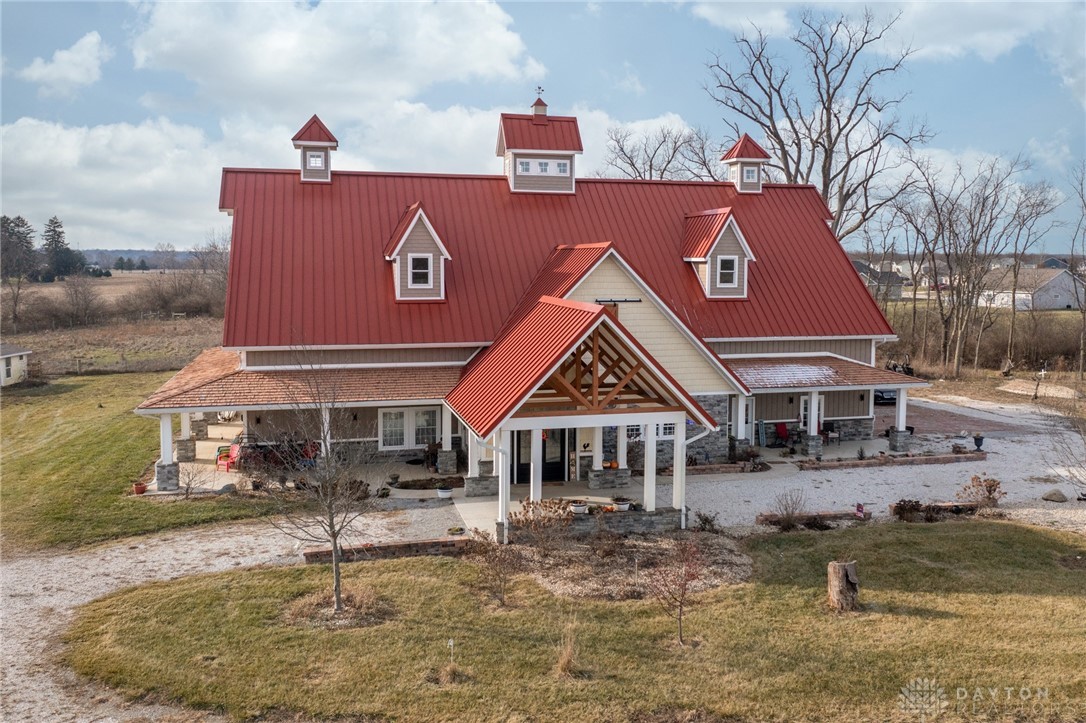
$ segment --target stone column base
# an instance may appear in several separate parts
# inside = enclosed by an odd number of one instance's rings
[[[209,424],[207,420],[202,418],[198,419],[193,418],[190,424],[191,432],[194,440],[208,440],[208,428]]]
[[[478,471],[479,477],[487,477],[494,476],[494,461],[491,459],[487,460],[478,460],[479,473]]]
[[[817,458],[822,456],[823,448],[823,438],[819,435],[804,435],[801,451],[804,455]]]
[[[898,430],[892,427],[889,431],[889,450],[893,452],[907,452],[909,447],[909,439],[910,435],[907,430]]]
[[[630,486],[631,473],[629,469],[606,469],[602,470],[588,470],[588,485],[589,489],[596,489],[625,488]]]
[[[437,453],[437,473],[445,475],[455,474],[457,471],[457,455],[455,450],[439,450]]]
[[[155,480],[157,491],[167,491],[179,489],[179,464],[175,462],[166,464],[160,463],[156,463],[155,468]]]
[[[177,462],[194,462],[196,458],[196,439],[178,439],[174,441],[175,453],[175,458]]]
[[[493,475],[483,476],[481,475],[477,477],[465,477],[464,483],[465,497],[471,497],[494,496],[498,495],[498,477]]]

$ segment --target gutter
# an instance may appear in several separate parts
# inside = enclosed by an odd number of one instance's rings
[[[682,508],[680,511],[680,529],[687,530],[687,507],[685,497],[685,484],[686,466],[685,462],[686,452],[688,445],[703,438],[713,431],[719,431],[719,426],[715,430],[706,428],[700,433],[685,440],[682,446],[683,474],[683,479],[684,491]]]
[[[502,464],[509,465],[509,451],[497,446],[485,442],[483,437],[476,437],[475,443],[482,448],[492,450],[495,454],[495,464],[498,464],[499,454],[503,460]],[[508,513],[508,501],[506,504],[506,514],[502,520],[503,526],[503,537],[502,544],[509,544]],[[499,480],[499,506],[501,506],[501,496],[506,493],[506,485],[502,485]],[[500,469],[494,470],[501,480]],[[511,489],[509,493],[511,497]]]

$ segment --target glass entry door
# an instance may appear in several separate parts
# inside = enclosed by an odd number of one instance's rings
[[[542,452],[543,462],[543,481],[565,481],[567,476],[567,429],[544,429],[543,434],[543,448]],[[519,431],[514,434],[512,469],[512,480],[514,484],[526,484],[530,482],[531,470],[531,431]]]

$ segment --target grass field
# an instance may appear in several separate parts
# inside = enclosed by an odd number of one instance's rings
[[[220,520],[258,516],[272,511],[269,503],[227,497],[189,501],[183,504],[157,503],[125,495],[131,484],[158,456],[158,421],[139,417],[131,410],[171,375],[158,373],[65,378],[43,387],[4,391],[0,420],[0,469],[3,481],[0,491],[0,518],[5,544],[28,548],[81,545],[126,536]]]
[[[1086,539],[998,522],[969,521],[932,524],[883,524],[825,533],[802,532],[750,539],[745,544],[756,565],[751,582],[702,593],[686,627],[699,644],[683,649],[674,644],[673,622],[651,601],[603,602],[557,598],[526,577],[515,582],[509,609],[496,608],[476,588],[482,571],[468,561],[428,558],[350,564],[344,569],[347,585],[374,588],[392,608],[392,618],[372,627],[332,631],[286,624],[283,612],[291,601],[330,585],[327,566],[236,572],[188,578],[128,590],[86,605],[68,634],[67,660],[76,670],[129,693],[227,712],[237,718],[261,717],[427,721],[495,720],[640,721],[792,720],[920,720],[916,714],[899,711],[900,689],[919,677],[933,680],[946,691],[950,708],[940,720],[977,719],[958,710],[957,689],[1023,687],[1047,689],[1042,710],[1016,699],[992,700],[984,709],[996,720],[1072,720],[1086,714],[1086,620],[1081,613],[1086,587]],[[826,563],[842,557],[858,559],[864,612],[838,616],[824,608]],[[562,680],[553,674],[563,628],[573,620],[582,675]],[[439,685],[434,675],[449,659],[448,639],[455,640],[456,662],[469,676],[465,682]]]

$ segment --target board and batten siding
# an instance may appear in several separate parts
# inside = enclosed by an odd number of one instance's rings
[[[731,393],[735,391],[727,380],[702,354],[613,258],[607,258],[566,297],[572,300],[593,303],[598,299],[621,298],[640,298],[642,302],[618,304],[618,316],[621,323],[678,382],[687,392],[694,393]]]
[[[318,410],[305,409],[253,410],[248,413],[248,432],[264,442],[274,442],[284,440],[300,441],[307,438],[319,439],[321,432],[321,416]],[[341,407],[331,410],[330,419],[331,435],[333,440],[376,438],[378,407]]]
[[[443,266],[440,248],[424,223],[420,220],[416,223],[398,251],[399,295],[400,299],[442,299]],[[432,288],[409,288],[410,270],[410,254],[425,254],[431,256]]]
[[[555,192],[571,193],[574,189],[575,159],[574,155],[562,156],[534,156],[530,154],[505,154],[512,157],[510,170],[513,174],[512,189],[516,191]],[[518,168],[518,160],[530,160],[534,163],[539,160],[544,160],[553,164],[560,161],[569,163],[569,174],[564,176],[558,175],[520,174]]]
[[[808,396],[809,392],[798,389],[794,392],[763,394],[757,394],[755,398],[755,419],[771,422],[795,420],[799,418],[802,398]],[[849,419],[869,416],[870,391],[850,390],[828,391],[821,394],[824,400],[822,419]],[[864,398],[860,399],[861,393]]]
[[[709,285],[709,295],[716,298],[743,297],[746,293],[746,254],[732,226],[728,225],[719,237],[710,254],[707,274]],[[717,265],[719,257],[736,257],[736,277],[737,285],[733,287],[723,287],[718,285]]]
[[[452,347],[448,348],[376,349],[313,350],[249,351],[246,354],[246,367],[279,366],[320,366],[329,365],[438,363],[446,362],[451,364],[464,363],[477,349],[473,347]]]
[[[760,340],[717,342],[710,342],[709,346],[720,356],[737,355],[780,354],[806,354],[831,353],[866,364],[872,364],[872,340],[868,338],[855,338],[857,339],[795,340]]]

